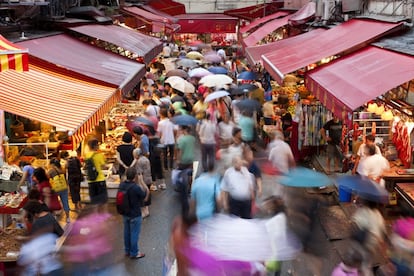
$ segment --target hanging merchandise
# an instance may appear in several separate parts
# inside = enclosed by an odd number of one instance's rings
[[[394,144],[398,153],[398,156],[405,168],[410,168],[411,165],[412,149],[410,141],[410,134],[413,128],[413,123],[404,122],[403,119],[399,121],[395,121],[392,128],[393,132],[392,141]]]

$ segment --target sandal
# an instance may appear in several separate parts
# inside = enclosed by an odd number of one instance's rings
[[[138,253],[138,255],[129,257],[132,259],[139,259],[145,257],[145,254],[143,253]]]

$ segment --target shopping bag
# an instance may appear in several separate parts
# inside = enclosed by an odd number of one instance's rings
[[[67,189],[67,184],[66,179],[64,174],[58,174],[49,180],[51,187],[54,192],[59,192]]]

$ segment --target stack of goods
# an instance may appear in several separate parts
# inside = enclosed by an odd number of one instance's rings
[[[17,193],[16,194],[10,193],[5,193],[4,195],[0,196],[0,207],[17,208],[19,208],[23,201],[26,199],[26,195]]]

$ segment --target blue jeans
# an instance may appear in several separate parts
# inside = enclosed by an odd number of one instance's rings
[[[142,221],[142,217],[140,216],[132,218],[125,216],[123,216],[124,230],[124,242],[125,254],[129,255],[130,256],[134,256],[138,255],[139,251],[138,243],[141,226]]]
[[[68,194],[68,189],[58,192],[57,193],[62,203],[63,208],[65,212],[69,212]]]

